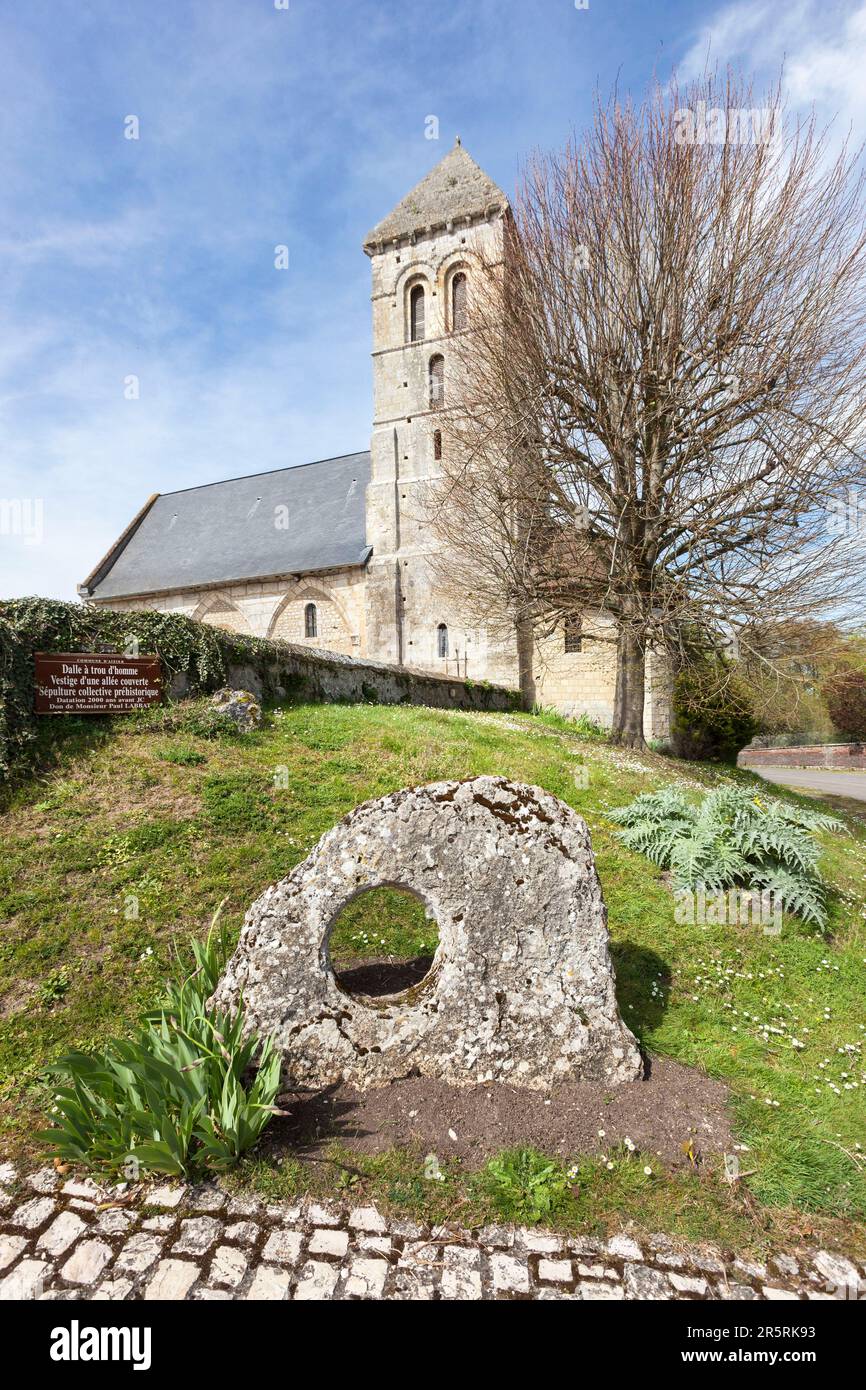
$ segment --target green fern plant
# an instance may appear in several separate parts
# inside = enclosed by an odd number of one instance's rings
[[[660,868],[672,871],[675,888],[716,892],[736,886],[769,890],[784,908],[823,930],[826,926],[826,888],[817,866],[821,848],[815,836],[822,831],[846,832],[842,822],[830,814],[784,803],[731,784],[711,790],[698,805],[692,805],[681,792],[669,788],[639,796],[627,806],[608,812],[609,819],[623,827],[618,836],[628,847],[643,853]]]

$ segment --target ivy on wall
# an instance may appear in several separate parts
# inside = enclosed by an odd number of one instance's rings
[[[131,639],[136,639],[140,655],[156,654],[161,657],[167,690],[177,683],[189,695],[215,690],[226,683],[230,666],[248,665],[265,675],[267,667],[279,649],[270,641],[224,632],[181,616],[148,611],[120,612],[41,598],[0,602],[0,778],[7,778],[15,764],[26,764],[35,738],[34,691],[34,658],[36,651],[126,651]]]
[[[0,783],[14,771],[26,771],[35,750],[37,717],[34,713],[34,659],[36,652],[86,652],[113,651],[131,655],[128,644],[136,638],[138,654],[161,657],[167,694],[174,697],[199,695],[238,682],[255,689],[264,701],[302,694],[305,699],[368,700],[386,703],[400,702],[466,709],[509,709],[518,707],[519,695],[501,687],[400,668],[230,632],[181,616],[141,610],[123,612],[40,598],[0,602]]]

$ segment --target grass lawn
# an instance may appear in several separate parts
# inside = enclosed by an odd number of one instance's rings
[[[720,1240],[743,1249],[808,1236],[858,1252],[866,1249],[866,1067],[866,826],[860,814],[847,816],[851,836],[825,835],[823,869],[832,886],[828,936],[787,916],[781,936],[764,936],[759,927],[676,923],[672,893],[648,860],[621,847],[604,811],[661,785],[682,785],[691,795],[727,776],[771,792],[757,777],[622,752],[578,738],[556,717],[446,712],[404,707],[313,705],[270,711],[264,729],[243,739],[209,740],[184,729],[161,728],[153,714],[111,723],[47,720],[40,726],[46,774],[17,788],[0,819],[0,1142],[8,1154],[33,1152],[29,1135],[42,1124],[51,1099],[41,1076],[45,1063],[73,1045],[85,1049],[127,1029],[154,998],[192,936],[201,936],[220,901],[235,932],[253,899],[302,859],[323,832],[358,803],[410,784],[493,773],[540,785],[575,807],[588,820],[609,915],[621,1011],[646,1050],[698,1067],[730,1084],[742,1180],[726,1182],[719,1157],[646,1177],[639,1155],[604,1150],[573,1157],[580,1171],[554,1216],[567,1227],[602,1230],[630,1219],[640,1227]],[[444,1182],[425,1181],[422,1154],[348,1155],[334,1147],[332,1163],[248,1157],[232,1179],[271,1193],[348,1187],[407,1211],[471,1221],[496,1213],[481,1178],[443,1164]],[[390,949],[396,956],[427,953],[432,926],[399,905],[377,914],[357,903],[341,925],[340,956],[346,963]]]

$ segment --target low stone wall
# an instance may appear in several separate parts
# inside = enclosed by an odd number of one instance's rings
[[[766,767],[800,768],[815,767],[849,770],[866,768],[866,745],[859,743],[850,743],[778,748],[749,747],[740,752],[737,760],[738,766],[746,769]]]
[[[293,695],[315,700],[391,704],[402,703],[435,707],[500,711],[514,708],[517,702],[516,694],[501,686],[444,676],[293,644],[267,642],[270,652],[261,654],[255,664],[229,664],[229,684],[250,690],[262,699],[286,698]],[[176,698],[187,691],[175,682],[172,693]]]
[[[142,655],[157,654],[162,660],[169,698],[206,694],[226,685],[249,689],[260,699],[278,701],[289,699],[423,705],[444,708],[503,711],[514,707],[519,698],[503,686],[440,675],[293,644],[243,635],[179,615],[143,610],[119,611],[38,598],[0,601],[0,787],[27,767],[35,748],[37,718],[34,712],[34,659],[37,652],[131,652],[129,643]]]

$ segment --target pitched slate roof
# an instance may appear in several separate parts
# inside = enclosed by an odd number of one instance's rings
[[[368,235],[363,248],[368,251],[380,243],[445,225],[466,216],[483,216],[494,206],[503,212],[509,204],[503,192],[484,172],[461,145],[458,138],[456,144]]]
[[[365,532],[365,491],[370,475],[370,453],[364,452],[153,496],[78,590],[83,597],[108,598],[152,593],[289,574],[364,565],[370,554]]]

